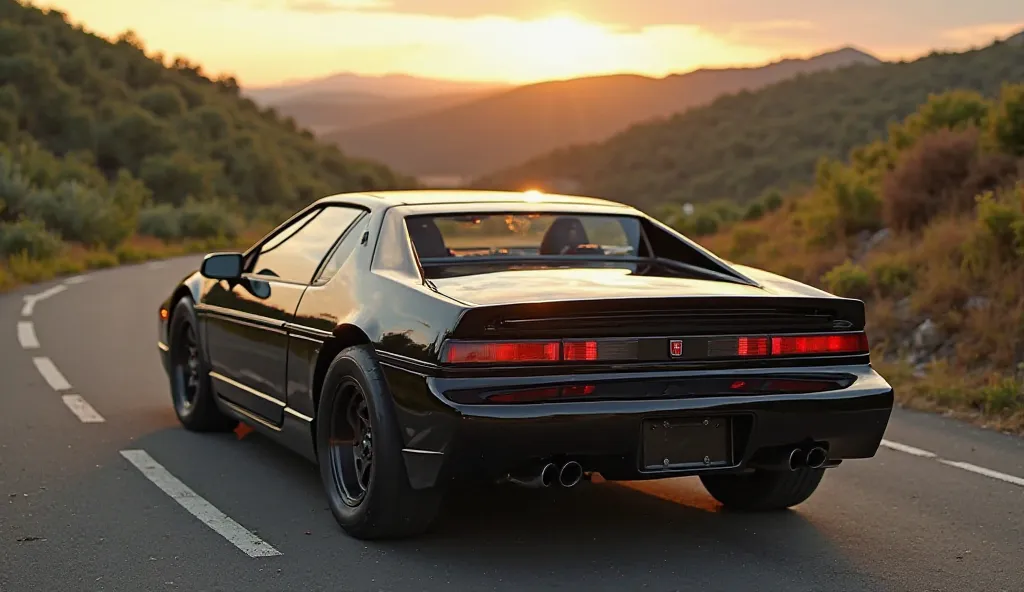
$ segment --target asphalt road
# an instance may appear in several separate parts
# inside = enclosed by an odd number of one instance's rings
[[[1024,591],[1024,441],[930,415],[898,411],[892,418],[884,446],[874,459],[850,462],[828,473],[814,498],[792,511],[769,516],[723,512],[694,478],[635,484],[593,483],[568,491],[499,490],[488,495],[462,493],[433,534],[417,540],[368,544],[346,537],[331,518],[314,465],[257,435],[198,435],[184,431],[176,421],[157,354],[155,330],[157,305],[171,285],[199,262],[192,258],[90,273],[79,280],[28,287],[0,299],[0,592],[76,590],[321,590],[344,591],[385,590],[887,590]],[[138,449],[162,467],[145,473],[120,452]],[[254,558],[242,550],[248,545],[264,552]]]

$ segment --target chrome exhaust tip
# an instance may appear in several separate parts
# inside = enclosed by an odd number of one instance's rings
[[[788,459],[789,471],[795,471],[802,466],[806,458],[805,456],[799,448],[794,448],[790,453]]]
[[[583,474],[581,465],[575,461],[569,461],[563,465],[558,475],[559,483],[564,487],[573,487],[581,481]]]
[[[814,469],[821,468],[827,461],[827,453],[824,448],[815,446],[809,450],[806,456],[805,462],[808,467]]]
[[[520,486],[530,488],[547,488],[553,485],[558,476],[559,472],[558,467],[552,463],[547,463],[536,473],[530,473],[523,475],[508,475],[507,481]]]
[[[549,487],[554,484],[555,480],[559,474],[557,466],[553,463],[547,463],[540,472],[541,484],[544,487]]]

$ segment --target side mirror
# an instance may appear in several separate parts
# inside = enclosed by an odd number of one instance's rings
[[[203,261],[200,268],[200,274],[207,278],[219,280],[235,280],[241,278],[243,263],[243,258],[242,254],[236,253],[213,253],[206,256]]]

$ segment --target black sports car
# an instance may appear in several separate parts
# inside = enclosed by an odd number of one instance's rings
[[[159,342],[177,416],[192,431],[231,429],[239,420],[317,462],[334,516],[349,534],[362,538],[415,535],[429,527],[449,486],[480,479],[538,487],[571,487],[595,473],[608,480],[636,480],[698,475],[711,495],[727,506],[751,510],[781,509],[801,503],[813,493],[827,468],[875,454],[892,411],[893,389],[870,367],[864,305],[770,273],[727,263],[670,228],[632,208],[605,200],[534,193],[424,191],[336,195],[303,209],[246,252],[208,254],[199,270],[179,283],[160,307]]]

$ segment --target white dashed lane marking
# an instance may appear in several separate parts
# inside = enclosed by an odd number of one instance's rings
[[[64,403],[75,416],[83,423],[102,423],[106,421],[94,408],[79,395],[68,394],[70,395],[63,395],[62,399]]]
[[[38,349],[40,345],[35,332],[33,323],[30,321],[19,321],[17,327],[17,334],[19,343],[23,349]]]
[[[934,459],[943,464],[1019,486],[1024,487],[1024,479],[968,463],[943,459],[933,452],[882,439],[881,444],[882,446],[893,450],[924,458]]]
[[[40,293],[32,295],[26,295],[24,298],[24,304],[22,310],[22,316],[31,316],[34,310],[35,304],[40,301],[51,297],[62,292],[67,289],[67,286],[63,284],[59,284],[48,289]]]
[[[1024,487],[1024,479],[996,471],[968,463],[964,462],[952,461],[940,459],[941,463],[995,479],[1023,487]]]
[[[194,516],[234,545],[251,557],[265,557],[281,555],[279,551],[233,520],[192,490],[168,471],[143,450],[123,450],[119,453],[136,467],[143,475]]]
[[[916,456],[927,458],[935,458],[938,456],[931,452],[910,446],[882,439],[881,445],[888,448]]]
[[[60,372],[51,360],[46,357],[35,357],[33,361],[38,370],[53,390],[58,391],[70,390],[71,385]]]

